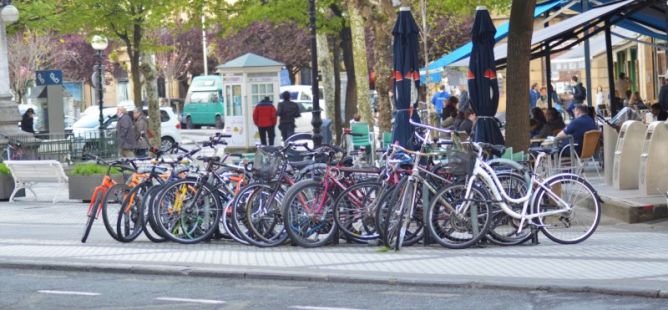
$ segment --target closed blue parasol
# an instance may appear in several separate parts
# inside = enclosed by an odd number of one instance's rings
[[[402,146],[408,148],[413,148],[411,141],[413,129],[409,121],[411,117],[415,121],[419,122],[418,112],[414,109],[417,105],[418,99],[419,76],[418,49],[419,45],[418,41],[419,29],[411,13],[409,8],[402,7],[398,15],[397,21],[393,29],[394,41],[393,49],[394,55],[394,59],[393,63],[394,67],[394,86],[396,115],[393,130],[393,141],[397,141]]]
[[[496,29],[492,22],[489,13],[485,7],[478,7],[472,31],[472,41],[473,45],[469,63],[468,82],[471,106],[478,117],[475,128],[474,141],[504,145],[504,139],[501,133],[498,122],[494,117],[497,111],[499,99],[499,89],[498,82],[496,78],[496,70],[494,54],[493,50],[495,42],[494,37]]]

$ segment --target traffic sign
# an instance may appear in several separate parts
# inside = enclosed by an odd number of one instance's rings
[[[36,83],[38,86],[51,85],[63,85],[63,75],[61,70],[45,70],[41,71],[36,71]]]

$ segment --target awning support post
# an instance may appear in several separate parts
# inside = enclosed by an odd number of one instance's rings
[[[591,72],[591,63],[590,48],[589,39],[587,38],[584,43],[584,50],[586,83],[587,91],[586,95],[589,106],[593,106],[592,95],[593,91],[592,87]],[[583,13],[589,9],[589,0],[581,0],[582,9]],[[583,35],[587,36],[589,31],[587,29]]]
[[[616,115],[617,111],[614,80],[614,65],[612,45],[611,32],[611,26],[609,22],[610,21],[606,21],[605,28],[605,35],[607,63],[608,75],[609,91],[609,98],[611,115]]]

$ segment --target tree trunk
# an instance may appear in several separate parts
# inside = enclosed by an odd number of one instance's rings
[[[508,147],[513,147],[513,151],[528,150],[529,144],[529,137],[526,132],[529,132],[529,102],[530,100],[528,91],[530,82],[530,51],[533,28],[533,16],[536,0],[513,0],[510,16],[508,42],[507,81],[507,102],[506,143]]]
[[[334,89],[334,66],[331,55],[331,51],[327,35],[319,31],[316,38],[317,42],[318,68],[321,73],[322,79],[321,83],[324,93],[325,111],[323,118],[334,120],[335,115],[334,106],[335,108]],[[336,130],[333,134],[337,134]]]
[[[146,91],[148,102],[148,117],[149,127],[155,134],[150,140],[151,146],[156,147],[160,146],[161,134],[161,122],[159,102],[157,86],[157,72],[154,61],[152,56],[144,55],[143,58],[144,60],[141,65],[140,70],[144,78],[144,86]]]
[[[381,132],[391,132],[392,108],[392,103],[390,102],[389,93],[391,85],[392,59],[392,33],[394,18],[389,18],[396,16],[390,0],[380,0],[373,9],[372,17],[373,21],[373,30],[375,38],[374,46],[374,50],[376,62],[374,68],[376,75],[376,83],[378,115],[378,125]]]
[[[341,49],[338,41],[338,36],[330,36],[330,45],[332,48],[333,59],[332,57],[333,66],[334,86],[334,99],[333,103],[334,109],[334,128],[336,139],[337,145],[341,145],[342,130],[341,105],[341,64],[340,57]]]
[[[352,43],[351,38],[351,29],[348,27],[343,27],[341,34],[342,39],[341,42],[341,46],[343,57],[343,61],[345,68],[347,78],[347,82],[345,102],[345,113],[344,126],[348,127],[350,121],[357,112],[358,101],[357,100],[357,85],[355,75],[355,68]]]
[[[374,125],[374,120],[370,104],[369,77],[367,57],[367,51],[365,31],[365,21],[361,11],[361,4],[355,0],[349,0],[347,6],[349,14],[354,60],[356,85],[357,87],[357,100],[359,113],[363,121],[369,124],[372,129]]]
[[[130,55],[130,70],[133,89],[133,98],[134,104],[136,109],[141,110],[143,105],[142,102],[142,92],[140,61],[140,56],[136,53],[138,55]]]

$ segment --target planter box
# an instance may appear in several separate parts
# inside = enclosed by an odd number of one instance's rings
[[[95,188],[101,184],[104,177],[104,175],[91,175],[87,176],[77,175],[70,175],[68,184],[69,190],[69,199],[76,200],[81,200],[87,202],[89,202]],[[119,183],[123,183],[124,179],[123,175],[113,175],[112,179]]]
[[[11,175],[0,175],[0,200],[6,201],[10,198],[11,194],[14,189],[14,181]],[[25,190],[21,190],[17,193],[16,197],[25,197]]]

